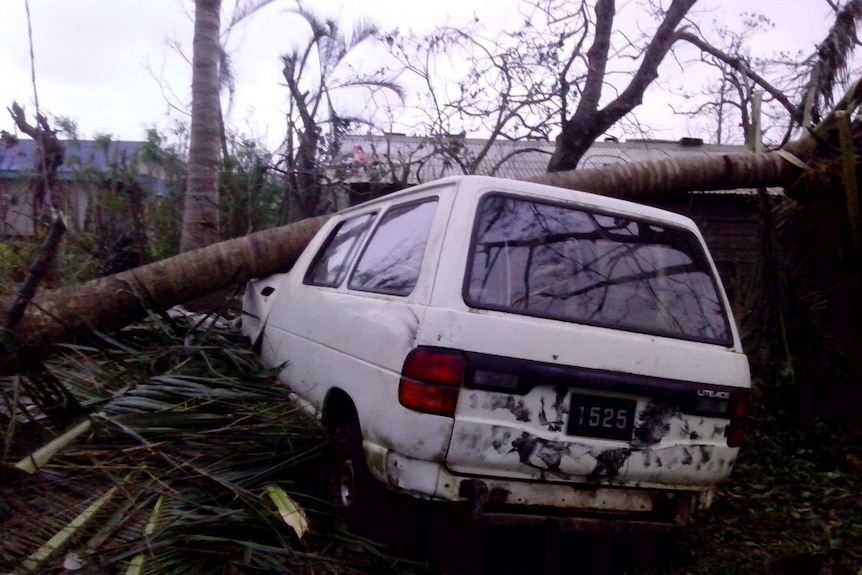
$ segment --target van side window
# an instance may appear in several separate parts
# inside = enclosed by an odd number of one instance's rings
[[[305,284],[329,287],[336,287],[341,284],[345,277],[349,267],[362,241],[374,220],[376,212],[355,217],[341,222],[331,233],[316,256],[304,279]]]
[[[401,296],[407,296],[412,292],[417,282],[426,244],[437,205],[437,199],[395,207],[389,210],[383,217],[360,258],[348,284],[349,289],[382,293]]]

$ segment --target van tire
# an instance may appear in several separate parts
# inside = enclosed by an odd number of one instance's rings
[[[332,444],[331,461],[332,485],[331,498],[334,505],[339,508],[349,527],[354,530],[361,527],[364,520],[368,520],[375,500],[384,489],[383,485],[373,477],[367,465],[362,448],[361,430],[357,424],[345,424],[336,428]]]

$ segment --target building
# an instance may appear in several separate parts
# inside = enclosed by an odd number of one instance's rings
[[[145,142],[106,140],[64,140],[65,152],[64,162],[59,168],[54,200],[61,205],[69,227],[79,230],[84,229],[89,213],[94,206],[97,191],[106,189],[120,190],[132,183],[131,178],[147,192],[162,195],[164,191],[164,181],[139,158]],[[31,177],[36,171],[37,149],[35,141],[28,139],[6,138],[0,143],[0,227],[0,238],[21,237],[30,237],[35,234]]]

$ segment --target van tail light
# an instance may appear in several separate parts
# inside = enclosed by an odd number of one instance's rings
[[[430,348],[416,348],[410,352],[405,360],[399,387],[399,401],[404,407],[421,412],[447,416],[454,416],[460,389],[463,381],[466,363],[464,355],[458,351]]]
[[[733,447],[739,447],[742,443],[744,439],[745,429],[745,421],[749,414],[750,408],[750,396],[748,391],[740,391],[734,394],[733,399],[730,423],[727,428],[726,435],[728,446]]]

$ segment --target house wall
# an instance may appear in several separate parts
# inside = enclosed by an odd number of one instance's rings
[[[0,180],[0,238],[21,237],[32,237],[34,233],[32,202],[32,197],[27,181],[17,180]],[[93,191],[93,184],[61,181],[54,191],[57,200],[61,203],[67,226],[74,230],[80,230],[84,228],[91,195]]]

